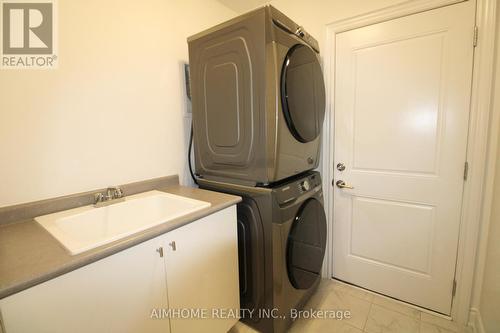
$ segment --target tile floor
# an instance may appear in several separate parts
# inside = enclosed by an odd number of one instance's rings
[[[297,319],[289,331],[291,333],[320,333],[324,332],[341,333],[452,333],[461,331],[456,324],[442,317],[432,315],[421,311],[404,303],[393,300],[338,281],[324,279],[321,283],[318,290],[305,307],[314,309],[333,310],[350,310],[351,315],[349,319],[338,320],[334,319]],[[253,329],[239,322],[229,333],[256,333]]]

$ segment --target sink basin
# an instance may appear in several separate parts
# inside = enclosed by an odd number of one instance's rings
[[[72,255],[78,254],[147,229],[208,207],[210,203],[167,193],[159,191],[150,191],[126,197],[125,201],[98,208],[90,205],[34,218],[36,221],[59,241]]]

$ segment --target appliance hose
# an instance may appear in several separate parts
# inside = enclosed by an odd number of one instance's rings
[[[188,161],[189,171],[193,180],[196,185],[198,185],[198,182],[196,177],[193,171],[192,163],[192,159],[191,157],[192,153],[193,141],[193,126],[191,123],[190,135],[188,153]]]

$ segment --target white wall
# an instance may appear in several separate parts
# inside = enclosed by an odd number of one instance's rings
[[[347,1],[343,0],[310,0],[306,1],[298,0],[271,0],[270,3],[300,25],[304,27],[306,31],[315,37],[320,43],[321,52],[325,52],[326,34],[326,26],[331,23],[339,20],[348,18],[405,2],[408,0],[351,0]]]
[[[325,49],[326,33],[326,26],[335,21],[352,17],[409,1],[410,0],[309,0],[307,1],[299,0],[218,0],[239,13],[245,12],[266,4],[271,4],[304,28],[309,33],[318,40],[322,53]]]
[[[499,315],[500,303],[500,157],[497,161],[497,165],[495,178],[494,193],[491,218],[489,228],[488,243],[486,253],[486,259],[484,269],[484,274],[480,299],[479,309],[486,332],[487,333],[493,333],[500,332],[500,319]],[[496,96],[500,96],[500,88],[496,88]],[[500,107],[498,99],[497,97],[496,107]]]
[[[186,152],[188,120],[185,116],[184,80],[181,64],[188,59],[186,37],[235,16],[235,12],[214,0],[151,0],[143,1],[121,0],[74,0],[58,1],[59,21],[59,68],[55,70],[0,70],[0,207],[134,181],[178,173],[187,183]]]
[[[302,26],[318,40],[320,44],[321,51],[325,52],[326,38],[326,25],[333,22],[404,2],[406,0],[354,0],[350,1],[338,0],[311,0],[307,1],[295,0],[271,0],[270,3]],[[500,180],[500,153],[498,157],[495,186],[495,191],[491,221],[489,228],[489,239],[484,256],[485,260],[484,279],[483,283],[476,283],[480,290],[475,290],[477,304],[472,305],[479,308],[487,333],[500,332],[500,318],[498,314],[500,307]],[[494,108],[500,109],[500,52],[497,52],[496,78]],[[497,30],[497,45],[500,45],[500,29]],[[483,239],[483,247],[487,242]],[[492,126],[499,126],[500,124],[492,124]],[[500,21],[500,10],[498,16]]]
[[[486,243],[479,247],[478,260],[478,280],[475,284],[474,297],[474,302],[473,307],[478,308],[486,333],[493,333],[500,332],[500,317],[498,316],[500,307],[500,154],[497,154],[496,161],[496,168],[494,184],[491,214],[489,224],[483,227],[481,235],[481,241]],[[500,108],[500,24],[497,28],[495,76],[493,94],[493,109],[499,114]],[[496,128],[500,130],[500,123],[496,122],[491,124],[492,129]],[[497,9],[497,18],[500,18],[500,6]],[[500,136],[499,139],[497,150],[500,148]],[[495,156],[489,157],[495,159]]]

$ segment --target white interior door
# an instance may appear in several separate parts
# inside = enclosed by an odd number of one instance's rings
[[[398,299],[450,315],[460,221],[469,112],[473,54],[474,8],[473,0],[337,34],[335,62],[335,182],[342,180],[354,189],[334,187],[334,277]],[[345,170],[339,172],[337,163],[345,164]]]

